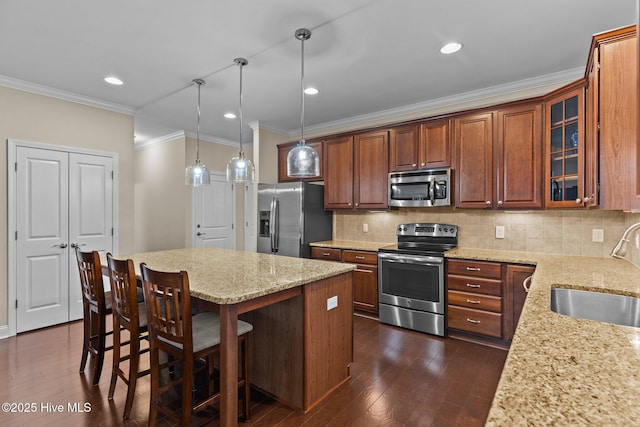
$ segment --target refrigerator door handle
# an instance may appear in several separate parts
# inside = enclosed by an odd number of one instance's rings
[[[275,197],[273,197],[270,204],[270,211],[269,226],[270,248],[270,252],[273,253],[275,244],[274,240],[275,234]]]
[[[274,244],[274,252],[277,253],[279,249],[279,241],[280,229],[279,231],[280,226],[279,221],[280,221],[279,206],[279,201],[276,197],[274,200],[275,207],[275,211],[274,218],[275,216]]]

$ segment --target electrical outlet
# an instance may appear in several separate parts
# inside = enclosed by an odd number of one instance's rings
[[[362,232],[364,233],[368,233],[368,225],[367,223],[363,223],[362,226]]]
[[[592,242],[604,242],[604,229],[592,229]]]
[[[505,237],[505,227],[503,226],[496,226],[495,233],[495,238],[498,239],[504,239]]]
[[[337,307],[338,305],[338,299],[337,295],[327,299],[327,311],[329,311]]]

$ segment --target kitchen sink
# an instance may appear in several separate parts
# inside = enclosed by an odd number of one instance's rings
[[[626,326],[640,327],[640,298],[598,292],[561,288],[552,288],[551,293],[551,310],[557,313],[573,317],[598,321]]]

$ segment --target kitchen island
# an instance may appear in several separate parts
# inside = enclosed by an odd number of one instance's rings
[[[445,257],[537,265],[530,288],[486,423],[487,426],[552,425],[623,425],[627,426],[640,425],[640,407],[638,403],[640,386],[640,329],[559,315],[550,309],[551,289],[556,287],[585,290],[640,297],[640,270],[625,260],[610,258],[586,257],[458,248],[447,253]]]
[[[138,275],[140,265],[143,261],[149,268],[164,271],[187,271],[193,304],[201,309],[217,312],[221,318],[221,426],[237,425],[237,374],[238,368],[237,323],[239,315],[254,325],[251,344],[251,384],[291,407],[306,412],[350,378],[349,368],[353,353],[352,298],[352,265],[214,248],[192,248],[133,254],[117,257],[133,259]]]

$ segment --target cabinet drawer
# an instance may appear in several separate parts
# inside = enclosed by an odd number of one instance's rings
[[[502,322],[502,315],[497,313],[448,305],[448,327],[498,338],[501,338]]]
[[[368,264],[377,265],[377,253],[370,252],[347,250],[343,250],[343,260],[344,262],[364,264]]]
[[[462,275],[478,276],[487,278],[502,279],[502,267],[500,263],[476,261],[460,260],[449,259],[447,265],[448,269],[448,273]]]
[[[316,259],[320,259],[336,261],[341,261],[341,249],[320,247],[311,247],[311,258]]]
[[[455,291],[450,290],[448,293],[448,304],[481,310],[486,310],[499,313],[502,313],[502,298],[500,297],[484,295],[474,293]]]
[[[487,279],[476,277],[449,275],[447,277],[447,289],[460,291],[499,296],[502,296],[502,281],[500,280]]]

